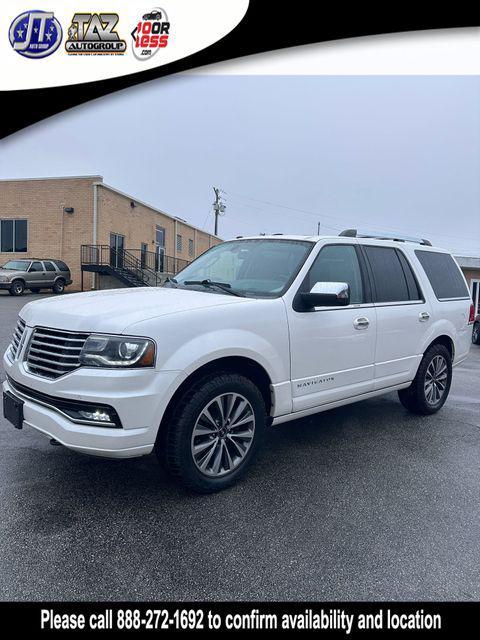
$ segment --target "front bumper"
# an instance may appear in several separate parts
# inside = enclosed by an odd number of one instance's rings
[[[29,373],[19,361],[12,361],[6,353],[4,359],[5,370],[12,382],[8,379],[3,382],[3,390],[8,391],[24,402],[24,426],[30,427],[72,449],[92,455],[117,458],[136,457],[152,453],[159,425],[168,402],[183,375],[177,371],[161,372],[153,370],[143,370],[119,371],[82,368],[55,380],[44,379]],[[113,407],[120,418],[122,428],[116,428],[78,424],[60,412],[28,396],[28,388],[37,392],[60,399],[72,400]],[[22,386],[16,388],[15,383]]]
[[[11,287],[12,282],[0,282],[0,290],[9,290]]]

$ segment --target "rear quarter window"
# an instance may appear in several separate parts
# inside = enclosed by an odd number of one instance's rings
[[[444,300],[459,298],[469,298],[469,293],[458,265],[450,254],[421,250],[416,250],[415,253],[425,272],[429,280],[437,299]]]
[[[57,267],[60,271],[69,271],[69,269],[67,265],[63,262],[62,261],[56,260],[55,263]]]

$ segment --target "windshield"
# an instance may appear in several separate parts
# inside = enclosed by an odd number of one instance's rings
[[[16,261],[10,261],[1,267],[2,269],[11,270],[21,271],[25,271],[27,270],[29,265],[30,265],[30,261],[20,260]]]
[[[245,296],[260,297],[276,297],[282,295],[295,277],[314,244],[307,241],[258,239],[231,241],[217,245],[203,254],[179,273],[173,281],[175,285],[186,286],[194,286],[204,281],[229,285],[232,291]],[[219,288],[208,287],[204,290],[219,292]]]

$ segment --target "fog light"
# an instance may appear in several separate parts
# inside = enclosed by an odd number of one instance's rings
[[[101,422],[113,422],[109,414],[104,410],[97,409],[93,411],[87,410],[81,410],[77,413],[82,417],[88,420],[96,421]]]

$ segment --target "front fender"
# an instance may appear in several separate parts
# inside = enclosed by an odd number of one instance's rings
[[[251,331],[234,329],[218,329],[193,337],[184,343],[167,358],[160,366],[160,370],[172,370],[183,371],[187,377],[202,366],[220,358],[235,356],[249,358],[263,367],[269,376],[273,384],[288,380],[289,373],[285,365],[290,361],[273,344],[266,339]]]

